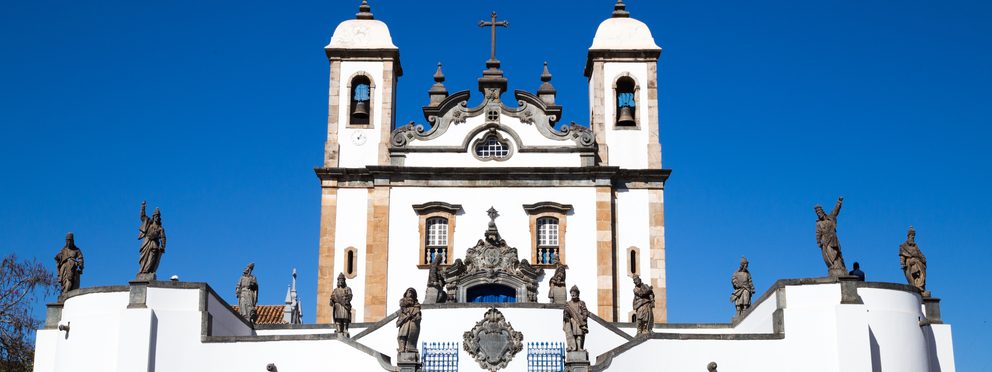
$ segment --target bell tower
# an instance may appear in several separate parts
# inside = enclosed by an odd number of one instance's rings
[[[330,66],[327,130],[323,171],[333,172],[342,168],[364,168],[368,166],[389,165],[389,149],[390,133],[394,126],[396,83],[402,72],[398,49],[393,43],[386,23],[375,19],[367,2],[363,0],[355,17],[339,24],[324,49]],[[330,323],[332,319],[328,302],[339,273],[344,274],[355,293],[353,304],[353,319],[385,317],[385,302],[386,234],[376,234],[387,229],[389,187],[340,187],[336,182],[322,181],[320,236],[319,244],[317,304],[316,319],[318,323]]]
[[[646,24],[631,17],[622,0],[617,0],[611,16],[599,25],[590,48],[584,73],[589,80],[590,124],[598,145],[597,156],[600,165],[651,172],[662,171],[658,111],[658,62],[661,52]],[[643,187],[631,185],[598,191],[597,200],[603,201],[599,213],[608,217],[613,230],[603,230],[602,234],[613,238],[600,241],[600,254],[615,257],[608,267],[600,267],[597,272],[600,282],[613,282],[613,287],[601,286],[598,291],[601,317],[612,315],[614,319],[629,321],[632,310],[632,280],[636,275],[653,288],[654,296],[654,322],[667,322],[667,304],[664,226],[664,182]],[[629,230],[633,225],[644,226],[642,230]]]
[[[330,64],[330,77],[327,140],[325,146],[324,167],[354,168],[369,165],[389,165],[388,151],[389,135],[394,125],[396,84],[398,77],[402,75],[398,48],[393,44],[389,30],[384,22],[375,20],[367,1],[363,1],[355,18],[340,23],[335,30],[330,42],[324,49]]]
[[[661,153],[658,131],[658,103],[657,64],[662,49],[655,43],[649,28],[642,22],[630,17],[623,0],[617,0],[611,17],[600,24],[588,53],[585,75],[589,78],[590,124],[599,145],[598,154],[600,164],[633,169],[661,169]]]

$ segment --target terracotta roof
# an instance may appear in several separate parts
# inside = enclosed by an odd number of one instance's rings
[[[256,308],[257,317],[256,324],[286,324],[283,313],[284,305],[258,305]],[[239,312],[239,307],[236,305],[231,305],[235,312]]]

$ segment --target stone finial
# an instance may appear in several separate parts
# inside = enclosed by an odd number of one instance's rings
[[[707,371],[710,372],[717,372],[717,367],[718,367],[717,363],[713,362],[711,362],[707,364]]]
[[[356,15],[356,19],[370,20],[375,18],[371,12],[371,9],[367,1],[368,0],[363,0],[359,8],[359,11]]]
[[[626,9],[626,7],[622,0],[618,0],[614,6],[614,10],[612,14],[612,18],[623,18],[630,17],[629,13]]]
[[[448,92],[446,88],[443,84],[445,77],[442,70],[442,65],[439,61],[437,69],[433,77],[435,82],[429,90],[430,106],[437,106],[448,96]]]
[[[547,62],[544,62],[543,72],[540,77],[542,83],[537,92],[539,97],[548,105],[555,105],[556,90],[550,82],[552,77],[551,73],[549,71]]]

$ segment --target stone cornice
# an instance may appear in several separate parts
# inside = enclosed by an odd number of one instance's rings
[[[624,184],[629,187],[640,188],[663,188],[671,172],[671,169],[624,169],[608,166],[566,167],[412,167],[390,166],[368,166],[363,168],[335,168],[321,167],[315,168],[315,173],[322,182],[328,182],[341,186],[369,187],[373,185],[394,186],[475,186],[498,187],[558,186],[610,186],[616,184]]]
[[[589,50],[586,63],[583,74],[587,77],[591,77],[594,62],[598,61],[623,62],[656,62],[660,56],[662,50],[657,49],[653,50]]]
[[[336,60],[395,60],[396,77],[401,77],[403,72],[400,62],[400,55],[398,49],[363,49],[325,48],[325,53],[329,61]]]

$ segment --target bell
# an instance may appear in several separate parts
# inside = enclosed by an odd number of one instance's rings
[[[620,108],[620,114],[616,125],[625,126],[632,126],[636,125],[633,115],[633,107],[624,106]]]
[[[369,117],[368,106],[368,101],[357,101],[352,116],[356,118],[360,118],[364,119]]]

